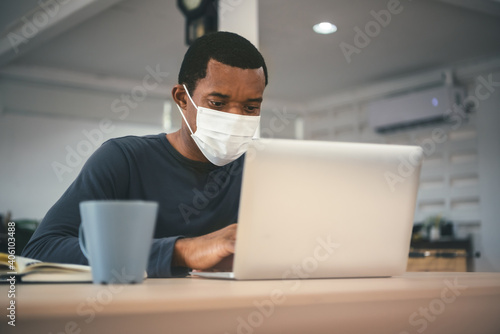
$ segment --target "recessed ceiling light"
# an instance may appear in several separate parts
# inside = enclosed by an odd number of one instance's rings
[[[333,24],[329,22],[322,22],[313,26],[313,29],[316,33],[321,34],[329,34],[333,33],[337,31],[337,27]]]

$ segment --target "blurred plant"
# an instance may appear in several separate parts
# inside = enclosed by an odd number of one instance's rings
[[[440,238],[444,235],[443,231],[445,226],[451,224],[451,222],[449,222],[440,214],[434,215],[427,218],[424,222],[422,230],[426,232],[426,237],[431,240],[436,240]],[[449,235],[449,232],[445,234]]]
[[[446,221],[442,216],[441,214],[437,214],[439,215],[434,215],[429,217],[424,221],[424,225],[426,229],[429,229],[433,227],[439,228],[445,224],[447,222]]]

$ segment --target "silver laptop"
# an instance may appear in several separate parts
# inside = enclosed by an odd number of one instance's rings
[[[242,280],[259,279],[292,279],[358,277],[384,277],[400,275],[406,271],[423,152],[420,147],[412,146],[325,142],[269,139],[261,139],[253,142],[245,159],[233,269],[232,273],[192,272],[196,276]]]

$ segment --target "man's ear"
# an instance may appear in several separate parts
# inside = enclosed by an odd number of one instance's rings
[[[173,87],[172,92],[172,97],[175,103],[179,105],[182,109],[186,109],[187,105],[187,100],[188,98],[185,90],[183,86],[184,85],[177,84]]]

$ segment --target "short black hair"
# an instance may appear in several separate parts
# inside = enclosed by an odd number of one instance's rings
[[[199,38],[190,46],[185,55],[179,72],[178,81],[179,84],[185,84],[190,94],[193,94],[198,80],[206,77],[207,66],[209,61],[213,59],[226,65],[243,69],[254,69],[263,68],[266,86],[268,82],[268,77],[267,68],[264,59],[261,54],[253,44],[243,37],[237,34],[229,32],[217,32],[210,33]]]

